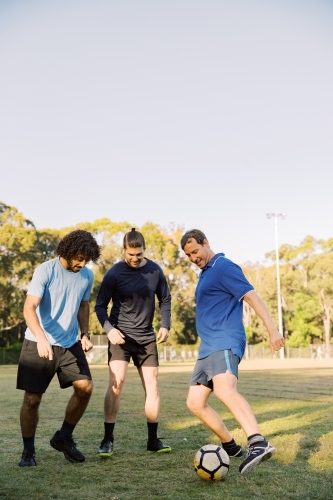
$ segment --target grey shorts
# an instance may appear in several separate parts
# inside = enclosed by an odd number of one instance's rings
[[[159,366],[158,357],[158,352],[156,343],[156,339],[152,339],[154,340],[149,340],[142,343],[137,343],[126,341],[125,344],[115,345],[109,342],[108,355],[108,362],[118,360],[125,361],[129,362],[132,357],[133,362],[136,367],[147,366],[151,367],[155,367]]]
[[[225,373],[228,371],[233,374],[238,378],[238,365],[240,361],[239,357],[230,350],[222,350],[213,353],[205,358],[198,359],[195,365],[190,383],[190,385],[194,385],[201,384],[206,386],[213,390],[213,377],[219,374]]]
[[[44,393],[49,385],[55,374],[57,374],[59,382],[61,388],[66,388],[71,386],[73,381],[80,380],[91,380],[91,373],[80,341],[76,342],[71,348],[65,348],[58,346],[52,346],[53,354],[53,361],[39,356],[37,348],[37,342],[25,339],[23,343],[19,361],[17,377],[17,388],[28,392],[39,393]]]

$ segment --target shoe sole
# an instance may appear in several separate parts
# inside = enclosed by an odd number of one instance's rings
[[[148,452],[157,453],[169,453],[171,452],[171,448],[165,448],[167,449],[155,450],[147,450]]]
[[[50,440],[50,445],[56,450],[60,452],[63,452],[64,455],[67,460],[72,463],[81,463],[85,461],[85,457],[83,457],[83,459],[76,460],[69,456],[66,451],[65,451],[59,446]]]
[[[263,455],[259,456],[251,461],[250,463],[245,466],[244,467],[240,473],[243,475],[249,474],[250,473],[258,467],[262,462],[267,460],[272,457],[276,450],[272,447]]]
[[[108,458],[112,456],[113,454],[113,452],[98,452],[98,455],[102,458]]]

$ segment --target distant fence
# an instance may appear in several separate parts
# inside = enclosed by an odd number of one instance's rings
[[[158,346],[159,358],[160,363],[171,362],[187,362],[187,363],[196,361],[198,354],[197,348],[192,346]],[[298,348],[285,347],[285,358],[303,358],[322,359],[330,357],[330,353],[326,353],[325,345],[316,344]],[[107,340],[106,336],[96,336],[91,338],[94,344],[94,348],[86,354],[87,358],[89,364],[103,364],[107,365],[108,361],[107,344]],[[244,359],[262,359],[271,358],[272,354],[270,348],[265,346],[251,345],[247,345],[245,350]],[[20,352],[12,349],[0,349],[0,365],[13,364],[17,364],[19,359]]]
[[[175,347],[171,346],[162,346],[158,348],[160,363],[171,362],[181,363],[182,362],[195,362],[198,355],[198,350],[190,346],[179,346]],[[297,348],[287,347],[285,349],[285,358],[303,358],[322,359],[327,358],[330,356],[326,353],[324,345],[308,345],[310,346]],[[95,345],[92,351],[86,354],[89,364],[107,364],[108,360],[107,351],[107,345]],[[272,357],[272,353],[269,347],[253,345],[248,345],[243,359],[263,359]]]

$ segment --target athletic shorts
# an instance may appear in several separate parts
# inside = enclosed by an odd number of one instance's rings
[[[24,339],[19,361],[17,379],[17,388],[28,392],[39,393],[44,393],[56,373],[58,377],[60,388],[66,388],[71,386],[73,381],[80,380],[91,380],[91,373],[80,341],[76,342],[71,348],[65,348],[58,346],[52,346],[53,354],[53,361],[39,356],[37,348],[37,342]]]
[[[126,341],[125,344],[114,345],[109,342],[108,345],[108,362],[118,360],[129,362],[132,357],[133,362],[136,367],[146,366],[155,367],[159,366],[156,339],[152,339],[139,344]]]
[[[190,385],[194,385],[201,384],[206,386],[213,390],[213,377],[219,374],[225,373],[228,371],[233,374],[238,378],[238,365],[240,361],[239,357],[230,350],[222,350],[213,353],[205,358],[198,359],[195,365],[190,383]]]

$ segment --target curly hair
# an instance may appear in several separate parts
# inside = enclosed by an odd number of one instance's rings
[[[61,257],[65,259],[69,262],[74,259],[78,257],[82,257],[87,261],[91,261],[95,262],[100,256],[100,248],[95,239],[90,232],[83,230],[75,230],[70,233],[63,238],[59,243],[56,250],[57,254]]]

